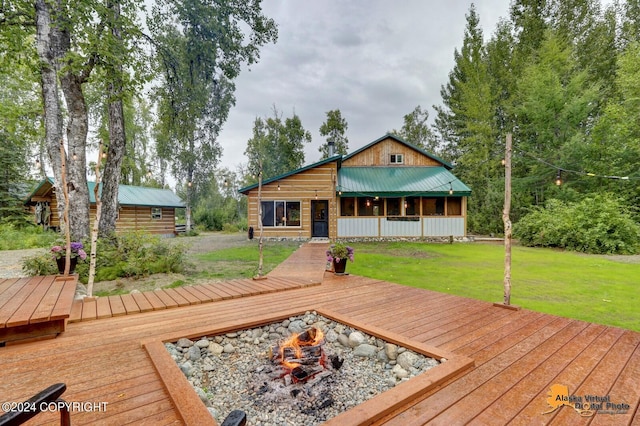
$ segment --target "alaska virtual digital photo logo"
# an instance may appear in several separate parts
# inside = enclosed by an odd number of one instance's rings
[[[580,395],[573,395],[569,393],[568,386],[560,384],[554,384],[550,388],[546,400],[551,409],[541,414],[549,414],[564,406],[568,406],[572,408],[579,414],[584,417],[589,417],[595,414],[626,414],[630,408],[630,404],[612,402],[609,395],[594,395],[590,394]]]

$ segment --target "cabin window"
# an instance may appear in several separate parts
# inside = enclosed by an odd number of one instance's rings
[[[432,198],[422,198],[422,209],[423,215],[428,216],[440,216],[444,215],[445,197],[436,197]]]
[[[390,163],[393,164],[403,164],[403,154],[391,154],[390,157]]]
[[[156,220],[162,219],[162,208],[156,207],[152,207],[151,210],[151,219]]]
[[[357,198],[358,202],[358,216],[384,216],[384,203],[382,199],[370,197]]]
[[[388,198],[387,201],[387,215],[390,216],[400,216],[401,214],[400,206],[401,204],[401,199],[399,198]]]
[[[420,197],[406,197],[405,200],[405,215],[408,216],[416,216],[420,215]]]
[[[340,212],[341,216],[354,216],[355,214],[355,198],[353,197],[345,197],[340,199]]]
[[[262,201],[262,225],[266,227],[283,226],[300,226],[301,222],[301,203],[298,201]]]
[[[462,214],[462,198],[456,197],[449,197],[447,200],[447,215],[450,216],[461,216]]]

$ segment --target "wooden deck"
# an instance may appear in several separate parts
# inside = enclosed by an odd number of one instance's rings
[[[69,317],[77,282],[75,276],[36,276],[36,277],[0,280],[0,346],[35,340],[54,337],[61,333],[65,330],[66,322]]]
[[[157,425],[195,423],[184,406],[175,407],[145,347],[176,336],[198,336],[215,329],[233,330],[292,312],[316,309],[331,311],[357,322],[393,333],[473,360],[475,365],[373,424],[395,426],[434,424],[458,425],[467,423],[483,425],[504,424],[609,425],[640,424],[640,333],[525,310],[513,311],[485,302],[354,276],[335,276],[326,272],[323,284],[185,306],[68,324],[66,332],[54,339],[0,348],[0,391],[3,401],[22,401],[53,383],[62,382],[68,384],[63,399],[74,402],[106,403],[106,410],[89,412],[71,411],[72,424],[152,424]],[[608,397],[610,403],[628,405],[623,414],[607,414],[605,408],[589,417],[582,416],[572,407],[560,406],[553,412],[546,400],[553,384],[566,385],[570,396]],[[293,253],[288,279],[296,281],[295,254],[316,251],[321,258],[324,248],[303,246],[306,251]],[[27,424],[57,424],[58,417],[47,412]],[[277,276],[288,275],[283,266]]]

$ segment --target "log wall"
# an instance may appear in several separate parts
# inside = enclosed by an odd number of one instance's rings
[[[311,238],[312,234],[311,207],[311,201],[316,199],[321,200],[329,200],[329,238],[335,238],[337,234],[337,208],[335,196],[335,190],[337,179],[337,167],[334,161],[281,179],[277,181],[262,185],[262,201],[301,201],[301,217],[300,226],[289,226],[263,227],[263,237]],[[248,226],[254,227],[254,235],[256,239],[259,235],[258,202],[258,187],[248,191]]]

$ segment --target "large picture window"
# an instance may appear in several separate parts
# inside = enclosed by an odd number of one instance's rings
[[[301,209],[299,201],[261,201],[262,211],[262,225],[266,227],[283,226],[300,226]]]

